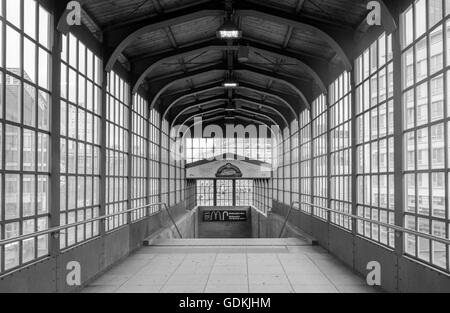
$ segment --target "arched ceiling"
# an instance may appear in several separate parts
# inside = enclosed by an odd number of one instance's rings
[[[355,40],[361,32],[366,32],[367,0],[218,0],[83,0],[83,24],[101,40],[104,48],[105,69],[109,72],[118,61],[129,69],[132,91],[146,90],[151,106],[158,106],[170,122],[201,110],[205,110],[201,103],[225,108],[236,106],[269,114],[272,120],[283,123],[296,118],[301,111],[309,107],[317,96],[327,91],[327,87],[334,78],[330,73],[338,73],[352,68]],[[227,42],[217,39],[216,32],[224,22],[227,13],[232,13],[233,20],[243,34],[241,39]],[[225,90],[221,85],[231,73],[239,84],[239,89]],[[385,28],[396,26],[388,7],[381,0],[383,16],[388,16]],[[248,57],[244,60],[238,58],[239,47],[248,47]]]

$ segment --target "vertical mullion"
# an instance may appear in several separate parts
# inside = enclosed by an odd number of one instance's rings
[[[332,134],[331,136],[332,128],[331,130],[332,125],[331,120],[332,116],[331,111],[332,113],[331,101],[332,87],[329,87],[328,93],[325,97],[326,104],[327,120],[327,134],[326,132],[327,140],[327,197],[327,208],[331,208],[332,199],[331,201],[332,193],[331,189],[332,187],[332,155],[331,151],[332,145]],[[326,218],[328,226],[328,233],[330,228],[331,218],[331,212],[326,212]]]
[[[310,179],[310,191],[309,202],[314,205],[314,200],[313,202],[315,190],[314,186],[314,157],[313,159],[314,151],[314,144],[313,133],[314,135],[313,126],[313,113],[311,108],[309,111],[309,119],[310,123],[308,127],[310,132],[310,145],[309,149],[310,157],[309,155],[310,161],[310,173],[309,171]],[[310,216],[314,216],[315,207],[310,206],[310,211],[311,209]]]
[[[213,182],[214,199],[214,206],[217,206],[217,182],[216,178]]]
[[[432,160],[432,136],[431,131],[432,127],[430,126],[431,122],[431,46],[430,48],[431,38],[429,28],[429,0],[425,0],[426,4],[425,12],[425,24],[426,32],[423,39],[426,43],[427,57],[426,55],[427,69],[427,79],[423,82],[427,87],[427,100],[428,98],[427,111],[428,119],[426,127],[421,129],[427,129],[428,141],[428,165],[427,169],[428,183],[428,216],[427,216],[429,228],[429,232],[431,235],[432,225]],[[433,243],[431,240],[427,240],[429,245],[429,263],[432,264],[433,263],[432,254],[432,249]]]
[[[76,55],[76,64],[75,73],[76,75],[74,83],[76,87],[75,94],[75,101],[74,105],[76,110],[75,111],[75,154],[75,170],[74,174],[75,188],[75,200],[74,205],[75,207],[72,212],[75,214],[75,223],[78,219],[78,174],[79,176],[78,170],[79,166],[78,162],[79,148],[78,150],[79,144],[79,109],[80,111],[79,102],[79,59],[80,59],[79,52],[79,41],[77,37],[76,42],[76,49],[75,47]],[[78,226],[73,228],[75,236],[74,241],[74,245],[76,245],[78,240]]]
[[[162,118],[160,114],[159,117],[159,156],[160,154],[159,163],[159,173],[161,178],[160,179],[160,198],[162,202],[164,198],[164,202],[168,205],[166,197],[167,191],[168,177],[163,177],[163,169],[165,168],[165,164],[163,162],[163,149],[162,145],[163,141],[162,122]],[[165,185],[164,192],[164,194],[162,194],[163,190],[163,185]]]
[[[123,106],[124,113],[128,108],[128,129],[124,130],[128,132],[127,136],[128,138],[127,142],[128,146],[127,148],[128,150],[127,175],[127,197],[126,201],[127,205],[127,210],[130,210],[132,207],[132,195],[133,173],[135,159],[133,155],[133,143],[132,145],[133,137],[133,129],[134,125],[133,118],[134,113],[132,112],[137,108],[137,104],[133,96],[131,89],[124,86],[125,100],[128,98],[128,104],[124,103],[124,108]],[[125,224],[131,225],[132,221],[132,212],[129,212],[126,214],[127,220]],[[128,95],[126,94],[128,91]]]
[[[87,64],[88,60],[87,55],[87,46],[84,49],[84,67],[82,76],[84,87],[84,108],[82,109],[84,116],[84,131],[85,131],[83,144],[84,146],[84,153],[83,158],[84,166],[83,164],[84,172],[83,176],[84,180],[84,190],[83,209],[82,207],[83,215],[83,220],[86,220],[87,205],[86,201],[88,173],[87,172],[87,145],[88,147],[87,132],[88,127],[87,122],[88,118],[87,101],[87,79],[88,81],[87,74]],[[89,227],[86,223],[83,226],[83,241],[87,240],[87,228]],[[92,189],[92,182],[91,187]]]
[[[301,121],[302,117],[300,113],[297,121],[298,133],[297,143],[298,145],[298,158],[297,162],[298,166],[297,173],[298,171],[298,179],[297,177],[298,185],[298,201],[300,202],[299,209],[301,210],[303,205],[301,203],[303,202],[302,195],[302,174],[301,176],[302,164],[301,152],[302,144],[301,138],[302,132],[302,125]]]
[[[414,66],[413,75],[413,85],[412,90],[414,90],[414,148],[415,146],[414,152],[415,156],[414,161],[414,168],[415,190],[415,221],[416,225],[416,230],[418,230],[418,201],[419,197],[418,182],[418,152],[417,129],[417,87],[416,89],[417,81],[417,77],[416,73],[417,69],[416,64],[417,60],[416,45],[417,41],[416,39],[417,27],[415,22],[416,20],[416,7],[414,3],[412,10],[413,10],[413,29],[414,27],[413,36],[413,42],[411,48],[413,52],[413,68]],[[418,255],[419,247],[419,237],[415,235],[415,257],[419,256]],[[402,224],[405,222],[401,221],[400,223]],[[404,220],[404,213],[402,218]]]
[[[60,182],[61,176],[60,168],[61,148],[60,140],[61,116],[60,104],[61,86],[61,64],[62,42],[62,34],[57,29],[57,25],[58,21],[53,17],[53,37],[52,60],[52,72],[51,79],[52,93],[51,97],[52,101],[51,114],[51,146],[50,148],[51,152],[50,163],[52,177],[50,183],[51,187],[50,192],[51,196],[50,217],[50,227],[55,227],[60,225],[60,190],[61,186]],[[51,236],[50,255],[53,257],[57,256],[60,252],[60,241],[58,237]],[[68,106],[66,106],[66,114],[68,111]]]
[[[447,193],[449,184],[448,172],[449,162],[449,150],[448,143],[449,139],[448,132],[449,128],[448,121],[448,113],[449,115],[448,107],[449,101],[448,97],[447,92],[445,92],[448,81],[448,74],[445,70],[450,61],[448,57],[447,51],[448,47],[447,32],[447,20],[443,19],[442,23],[443,49],[443,94],[444,100],[443,104],[444,108],[444,148],[445,150],[444,155],[445,159],[444,162],[445,166],[444,175],[444,185],[446,197],[445,204],[444,203],[447,222],[450,218],[449,213],[449,198]],[[446,270],[450,272],[450,266],[449,261],[450,257],[449,252],[449,246],[445,244],[446,256]],[[445,224],[445,230],[446,238],[449,238],[449,229],[446,222]],[[446,6],[443,4],[443,15],[445,15]]]
[[[102,131],[100,135],[100,172],[99,170],[100,178],[100,184],[99,188],[100,196],[100,203],[99,216],[104,216],[106,213],[106,188],[110,188],[107,185],[106,168],[109,164],[106,157],[107,151],[107,142],[109,139],[106,135],[108,126],[107,117],[107,112],[110,112],[110,109],[107,110],[107,106],[108,96],[107,92],[108,80],[108,75],[102,66],[102,85],[101,94],[102,92],[101,101],[101,129]],[[103,221],[99,223],[99,236],[103,238],[106,232],[106,227],[109,223],[109,219]],[[110,137],[112,135],[108,130],[108,136]],[[105,54],[104,52],[103,59],[105,59]],[[105,251],[102,248],[101,251]]]
[[[403,110],[404,106],[402,92],[402,54],[400,29],[398,27],[392,34],[391,41],[392,45],[393,83],[393,102],[401,105],[394,105],[394,147],[401,147],[394,150],[394,174],[395,196],[394,194],[395,210],[395,226],[404,227],[404,193],[403,176],[405,172],[404,153],[404,135],[403,131],[404,127]],[[395,231],[395,252],[398,262],[404,251],[404,235]],[[414,173],[415,185],[415,194],[416,200],[418,195],[417,190],[417,175]],[[414,61],[413,64],[415,64],[415,50],[413,44],[412,48]],[[399,268],[397,265],[396,270],[396,276],[399,277]],[[399,290],[399,282],[397,278],[397,284],[396,289]],[[415,71],[413,71],[413,78],[415,81]],[[414,91],[414,102],[417,96]],[[417,165],[417,154],[414,161]],[[414,11],[413,9],[413,20],[415,20]],[[417,145],[415,141],[415,155]],[[414,110],[415,119],[417,112]],[[415,202],[417,208],[417,199]],[[415,35],[415,28],[413,32]],[[416,246],[416,252],[418,251]],[[416,224],[417,227],[417,219]]]
[[[145,161],[147,166],[146,176],[145,180],[147,183],[145,190],[147,194],[146,198],[147,204],[151,204],[153,197],[153,179],[151,179],[153,166],[153,163],[151,159],[151,147],[153,147],[151,133],[152,128],[151,123],[151,109],[146,100],[144,102],[145,109],[147,113],[147,120],[145,121],[147,129],[146,136],[148,137],[145,139],[146,145],[146,157]],[[149,216],[149,207],[145,211],[145,216]]]
[[[351,145],[351,155],[349,155],[350,160],[352,165],[351,170],[351,182],[352,180],[351,188],[352,200],[351,198],[352,215],[358,215],[357,205],[358,207],[357,199],[357,195],[358,191],[357,184],[358,179],[357,172],[357,167],[358,163],[356,161],[358,157],[357,152],[357,126],[356,119],[357,121],[356,98],[356,80],[355,69],[350,72],[350,86],[351,92],[350,97],[351,105],[350,105],[352,112],[351,117],[351,127],[350,129],[352,133],[350,147]],[[355,238],[357,235],[357,226],[358,222],[356,219],[352,219],[351,228],[352,226],[353,240],[355,243]],[[355,257],[355,244],[353,244],[354,253],[353,254]]]
[[[4,18],[2,18],[2,57],[2,65],[6,67],[6,22]],[[6,109],[6,105],[2,105],[2,118],[3,120],[1,124],[2,130],[2,141],[1,152],[3,156],[5,156],[6,144],[5,141],[6,136],[5,132],[6,130],[5,123]],[[5,171],[6,161],[4,157],[2,159],[2,174],[1,181],[2,179],[1,192],[2,195],[1,200],[1,205],[4,209],[6,200],[5,193],[6,190],[5,185],[6,180],[5,177]],[[0,238],[4,239],[6,234],[6,230],[5,229],[6,225],[5,220],[5,210],[1,210],[0,215]],[[2,90],[1,99],[3,104],[6,104],[6,72],[3,68],[1,77],[2,83]],[[0,246],[0,273],[4,272],[5,266],[5,246]],[[2,16],[5,17],[6,15],[6,10],[4,1],[0,0],[2,3]]]
[[[23,18],[23,0],[17,0],[22,3],[20,5],[20,24],[19,28],[20,44],[20,48],[19,55],[20,59],[19,63],[20,69],[17,80],[19,81],[18,85],[20,98],[20,118],[18,124],[20,124],[20,143],[18,147],[19,151],[19,192],[19,217],[17,222],[19,225],[19,235],[23,235],[23,189],[24,171],[23,167],[24,143],[24,128],[23,89],[24,57],[23,59],[24,52],[23,48],[24,44],[23,27],[24,23]],[[23,241],[19,241],[17,244],[19,245],[19,260],[18,264],[21,265],[23,261]]]
[[[38,169],[38,145],[39,147],[38,138],[38,134],[39,116],[36,101],[33,105],[36,113],[34,123],[35,121],[35,171],[36,175],[34,177],[35,181],[34,190],[35,194],[34,195],[34,213],[35,211],[34,220],[34,231],[37,232],[38,230],[37,216],[38,198]],[[39,51],[39,18],[40,20],[39,11],[39,3],[37,2],[35,6],[35,14],[36,18],[35,25],[36,33],[35,35],[37,43],[36,44],[35,63],[35,69],[39,69],[39,57],[38,59]],[[39,86],[38,71],[36,70],[33,78],[36,83],[36,85],[34,89],[35,99],[38,99],[39,90]],[[34,259],[38,259],[38,244],[37,237],[33,238],[35,250],[34,248]],[[53,59],[53,54],[52,55],[52,61]],[[24,25],[23,30],[24,32]]]

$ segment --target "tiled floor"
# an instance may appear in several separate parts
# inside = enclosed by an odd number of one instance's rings
[[[82,291],[90,293],[252,293],[355,293],[376,292],[367,286],[364,281],[319,247],[310,246],[301,241],[293,239],[269,240],[252,239],[248,240],[176,240],[160,242],[151,247],[145,247],[105,274]]]

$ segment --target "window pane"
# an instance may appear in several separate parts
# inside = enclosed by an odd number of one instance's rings
[[[23,132],[23,170],[26,171],[35,171],[36,167],[36,133],[33,131],[28,130],[24,129]]]
[[[5,130],[5,169],[10,170],[16,170],[16,171],[20,170],[20,153],[21,145],[20,132],[20,128],[14,126],[6,125]]]
[[[20,22],[21,20],[20,16],[21,8],[21,1],[13,0],[6,0],[5,7],[6,5],[6,17],[9,22],[13,24],[17,27],[20,28],[21,24]]]
[[[6,67],[17,74],[17,75],[21,75],[20,70],[21,70],[21,66],[20,53],[17,52],[21,50],[21,45],[20,34],[15,30],[9,26],[7,26],[6,39],[7,44],[6,63]],[[10,2],[18,2],[20,1],[14,0],[7,0]]]
[[[24,113],[23,120],[24,124],[33,127],[35,127],[36,123],[36,89],[30,85],[24,83],[23,98],[23,115]]]
[[[15,122],[20,123],[21,117],[21,100],[20,102],[21,94],[21,89],[20,81],[15,78],[11,76],[7,75],[6,78],[6,119]]]
[[[20,214],[20,209],[19,205],[20,201],[20,175],[11,175],[7,174],[9,175],[5,175],[5,220],[15,219],[19,218]]]

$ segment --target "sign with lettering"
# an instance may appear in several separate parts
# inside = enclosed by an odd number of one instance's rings
[[[209,210],[207,211],[203,211],[203,221],[206,222],[243,222],[247,221],[247,211],[238,211],[216,210]]]

